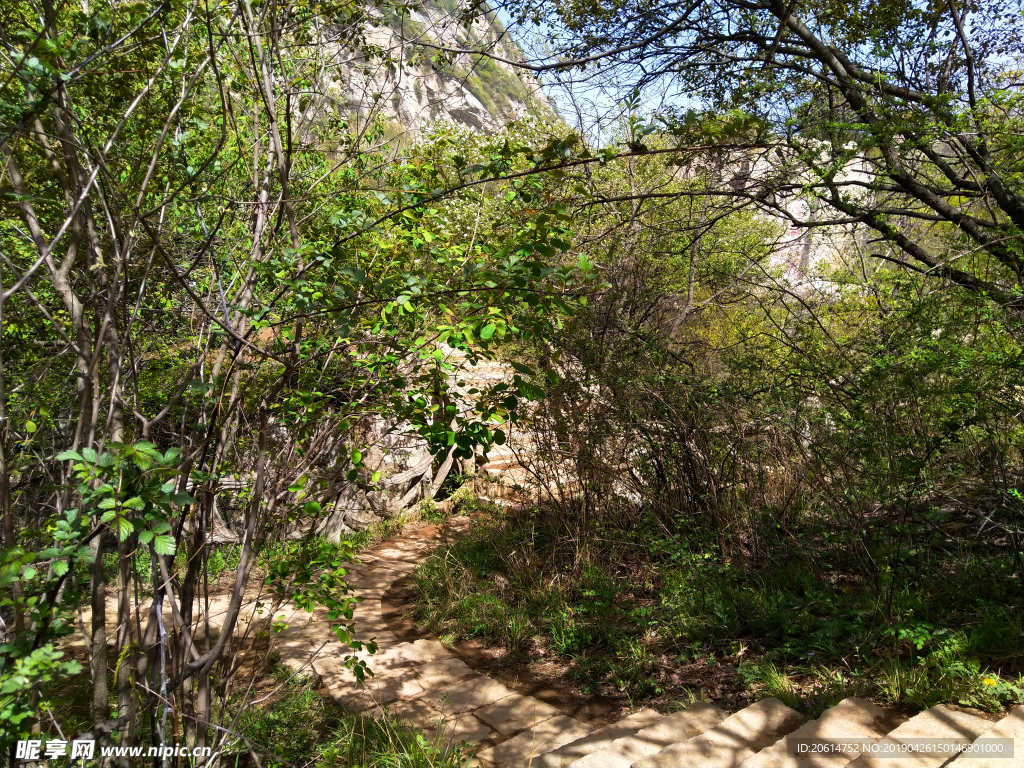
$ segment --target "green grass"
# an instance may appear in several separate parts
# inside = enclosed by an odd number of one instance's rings
[[[636,518],[617,528],[573,531],[562,516],[539,511],[508,517],[497,510],[420,566],[413,575],[421,595],[416,616],[423,627],[453,641],[472,637],[526,655],[537,643],[571,662],[571,674],[586,692],[606,684],[634,698],[670,693],[656,675],[662,655],[681,665],[728,658],[745,686],[759,695],[772,695],[812,713],[856,693],[884,701],[925,707],[946,701],[996,711],[1024,699],[1022,620],[1024,599],[1007,554],[981,551],[964,558],[941,558],[925,546],[917,546],[918,573],[906,569],[899,584],[875,583],[856,570],[843,546],[822,547],[812,559],[806,553],[816,540],[813,528],[793,532],[809,546],[804,550],[779,536],[761,568],[737,559],[728,561],[701,542],[679,536],[667,538],[649,521]]]

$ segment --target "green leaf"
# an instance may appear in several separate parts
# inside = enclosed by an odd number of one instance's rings
[[[53,563],[52,568],[53,573],[58,577],[64,576],[69,570],[69,566],[67,562],[63,560],[59,560]]]
[[[484,340],[490,340],[493,336],[496,330],[496,324],[487,324],[480,332],[480,338]]]
[[[84,459],[78,452],[70,450],[65,450],[57,455],[55,458],[58,461],[74,460],[81,461]]]
[[[362,461],[362,452],[354,448],[351,453],[351,459],[353,463],[359,465]]]
[[[176,547],[174,537],[170,535],[161,535],[155,537],[154,548],[157,554],[164,555],[175,555]]]
[[[32,421],[30,420],[25,422],[25,431],[31,434],[37,431],[37,425]]]
[[[117,528],[117,534],[119,541],[125,541],[131,534],[134,530],[134,527],[130,521],[123,517],[118,517],[115,524]]]
[[[303,508],[306,515],[316,515],[321,511],[321,507],[318,503],[314,501],[310,501],[305,504]]]
[[[154,539],[154,532],[147,530],[139,531],[138,538],[141,544],[147,544]]]

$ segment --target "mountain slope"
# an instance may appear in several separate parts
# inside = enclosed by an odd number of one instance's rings
[[[438,48],[484,50],[501,58],[516,60],[522,53],[491,11],[467,25],[459,19],[459,7],[451,0],[431,0],[407,11],[369,9],[367,15],[369,23],[364,33],[363,56],[345,55],[340,44],[330,57],[333,65],[326,90],[338,100],[339,110],[362,119],[379,114],[388,121],[390,133],[417,133],[430,123],[443,118],[481,131],[492,131],[530,111],[551,111],[536,79],[490,57],[467,54],[449,54]]]

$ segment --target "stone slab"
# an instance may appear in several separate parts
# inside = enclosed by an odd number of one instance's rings
[[[774,744],[749,757],[741,764],[741,768],[834,768],[845,765],[857,757],[857,753],[825,753],[803,756],[789,755],[789,739],[836,740],[855,738],[882,738],[889,730],[885,721],[886,713],[881,708],[861,699],[850,697],[827,710],[817,719],[806,723]]]
[[[651,743],[664,746],[687,740],[716,726],[727,718],[726,713],[708,702],[696,702],[685,709],[662,717],[654,724],[637,731],[637,736]]]
[[[671,744],[656,754],[642,759],[633,763],[633,768],[678,768],[682,766],[700,766],[704,768],[736,768],[747,758],[798,728],[802,722],[802,716],[775,698],[768,698],[751,705],[729,716],[713,727],[693,738]]]
[[[617,739],[633,735],[640,729],[655,725],[662,717],[661,713],[648,709],[642,709],[612,724],[601,728],[578,739],[539,756],[532,764],[538,768],[563,768],[587,755],[610,746]]]
[[[667,716],[651,709],[643,708],[621,719],[615,723],[598,730],[593,733],[596,734],[611,728],[632,728],[636,730],[640,730],[654,726]],[[697,712],[692,707],[686,711]]]
[[[429,692],[424,698],[441,709],[447,716],[457,715],[461,713],[475,710],[493,703],[515,693],[494,680],[482,676],[478,676],[457,684],[442,694],[434,691]]]
[[[443,720],[443,716],[439,710],[422,699],[400,700],[380,706],[376,706],[368,713],[376,719],[381,719],[387,716],[393,717],[410,726],[420,729],[427,729],[436,727],[435,721]]]
[[[280,635],[274,636],[272,648],[277,652],[280,662],[294,668],[295,664],[302,665],[307,663],[313,658],[330,652],[331,647],[337,645],[337,640],[333,635],[325,631],[320,627],[305,627],[298,631],[284,631]]]
[[[351,655],[363,660],[369,665],[372,659],[377,658],[382,652],[399,644],[398,638],[388,630],[376,632],[363,632],[357,625],[355,633],[355,639],[364,643],[374,640],[377,645],[377,652],[372,654],[367,649],[357,650],[347,645],[339,643],[335,647],[335,653],[340,657]]]
[[[359,596],[363,597],[368,600],[373,600],[380,601],[390,588],[391,582],[375,586],[369,586],[359,585],[355,587],[354,592]]]
[[[461,715],[445,718],[439,732],[435,724],[423,729],[425,737],[434,744],[439,740],[444,746],[457,745],[464,741],[473,746],[490,737],[493,732],[490,726],[477,719],[473,714],[463,713]]]
[[[570,764],[574,768],[628,768],[636,763],[656,754],[669,744],[686,740],[720,723],[726,716],[722,710],[706,702],[698,702],[679,712],[660,718],[655,724],[639,730],[633,735],[614,740],[611,745],[595,751]]]
[[[504,735],[511,735],[525,729],[533,729],[539,724],[561,714],[558,709],[535,698],[516,694],[512,694],[501,699],[476,711],[475,715]]]
[[[471,668],[458,658],[451,657],[446,659],[431,662],[415,667],[421,684],[425,690],[446,690],[465,678],[476,674]]]
[[[357,638],[367,643],[372,637],[376,641],[378,648],[377,652],[372,654],[367,649],[357,650],[346,645],[338,644],[333,649],[335,658],[340,659],[350,655],[365,662],[369,669],[374,670],[374,666],[381,657],[390,649],[399,645],[399,641],[390,631],[368,636],[357,633]]]
[[[1017,706],[998,723],[981,735],[980,739],[1013,739],[1013,759],[992,755],[972,755],[966,753],[956,758],[949,764],[949,768],[1024,768],[1024,706]]]
[[[614,740],[611,745],[591,753],[569,764],[570,768],[628,768],[636,762],[659,752],[663,747],[659,744],[653,744],[641,738],[635,734]]]
[[[536,757],[582,737],[587,734],[588,729],[583,723],[564,715],[559,715],[546,720],[535,727],[524,731],[504,742],[477,754],[477,760],[499,766],[537,766]]]
[[[449,653],[439,641],[423,639],[411,643],[407,642],[395,644],[380,650],[375,654],[362,657],[376,674],[381,675],[396,668],[419,665],[445,660],[452,658]]]
[[[367,598],[353,606],[353,616],[355,621],[362,619],[367,619],[373,617],[379,617],[381,612],[382,607],[380,598]]]
[[[925,738],[933,738],[964,739],[969,742],[973,742],[993,725],[990,721],[962,712],[951,709],[943,705],[938,705],[916,715],[893,731],[887,737],[898,742],[904,739]],[[938,754],[889,757],[863,754],[849,764],[850,768],[938,768],[950,760],[949,754]]]
[[[345,701],[367,696],[372,704],[385,704],[405,698],[413,698],[424,692],[412,667],[397,670],[386,676],[367,677],[364,683],[360,683],[350,672],[347,677],[343,675],[323,676],[333,695]]]
[[[380,635],[386,632],[390,634],[390,630],[386,622],[378,612],[376,615],[363,614],[363,615],[356,614],[352,621],[355,626],[355,630],[357,638],[370,638],[376,635]]]

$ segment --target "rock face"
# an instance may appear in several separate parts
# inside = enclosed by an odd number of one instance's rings
[[[521,70],[487,56],[448,53],[439,49],[486,51],[501,59],[518,60],[522,55],[492,11],[467,26],[459,17],[460,7],[455,0],[431,0],[405,13],[367,9],[362,54],[353,56],[350,46],[341,44],[346,37],[344,26],[326,21],[320,38],[329,63],[322,73],[322,87],[333,103],[310,105],[309,111],[335,112],[338,118],[359,124],[376,117],[384,118],[387,133],[415,138],[432,122],[445,119],[477,130],[492,131],[529,112],[551,110],[536,80]]]
[[[396,515],[418,503],[431,499],[450,473],[475,474],[475,462],[471,460],[461,462],[453,458],[454,445],[447,455],[432,456],[425,440],[413,431],[408,423],[376,419],[364,424],[359,442],[368,446],[364,461],[366,471],[379,473],[380,479],[369,492],[353,483],[339,482],[330,513],[319,532],[330,540],[337,541],[342,533],[363,529],[371,524]],[[442,346],[446,359],[452,366],[449,376],[451,390],[460,413],[467,414],[473,410],[478,394],[472,394],[511,379],[512,367],[499,361],[480,360],[477,365],[469,365],[463,353],[446,346]]]

